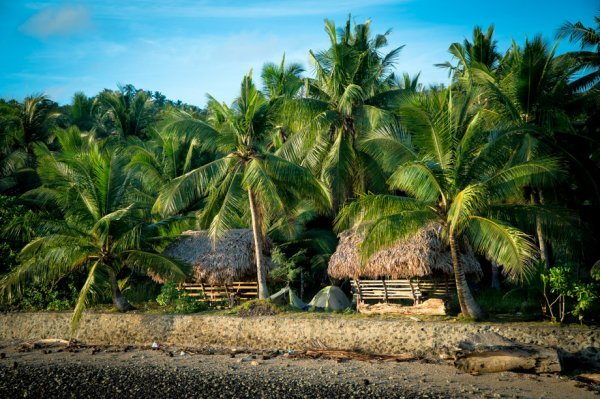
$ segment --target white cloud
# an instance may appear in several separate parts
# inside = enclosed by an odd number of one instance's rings
[[[87,30],[91,26],[91,22],[89,12],[87,8],[83,6],[70,6],[66,5],[58,8],[45,8],[35,14],[19,27],[21,31],[31,36],[43,39],[57,35],[64,36],[78,33]]]

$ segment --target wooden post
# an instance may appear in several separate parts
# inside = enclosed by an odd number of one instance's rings
[[[358,277],[355,279],[358,293],[358,299],[357,306],[358,304],[358,303],[362,303],[362,294],[360,286],[360,280]]]
[[[385,280],[385,276],[383,279],[382,277],[382,282],[384,290],[384,302],[387,303],[388,303],[388,293],[387,286]]]
[[[201,279],[200,284],[202,292],[202,295],[204,299],[209,300],[207,297],[204,285],[202,280]]]
[[[228,301],[231,301],[230,297],[229,288],[228,290],[228,285],[226,282],[224,285],[225,289],[226,297]]]
[[[413,297],[414,305],[419,304],[419,300],[416,295],[415,292],[412,280],[410,277],[409,279],[408,279],[411,290],[411,292]]]

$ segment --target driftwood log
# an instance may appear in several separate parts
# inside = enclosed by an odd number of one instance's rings
[[[510,371],[521,371],[539,373],[559,373],[561,369],[560,360],[556,349],[532,345],[524,345],[510,341],[496,334],[482,334],[460,343],[458,349],[454,354],[454,364],[461,371],[474,374]]]
[[[435,299],[429,299],[420,304],[412,306],[403,306],[398,304],[384,303],[373,304],[371,305],[363,303],[357,304],[357,310],[359,313],[370,314],[385,314],[408,315],[446,315],[445,304],[443,300],[434,298]]]
[[[314,359],[319,358],[332,359],[340,361],[345,360],[374,361],[393,362],[400,362],[416,360],[417,358],[413,353],[404,353],[388,355],[380,355],[356,351],[322,349],[310,349],[308,350],[298,351],[291,354],[286,353],[285,357],[294,358],[292,357],[312,358]]]
[[[600,373],[584,373],[586,374],[581,374],[577,376],[578,379],[585,382],[600,385]]]

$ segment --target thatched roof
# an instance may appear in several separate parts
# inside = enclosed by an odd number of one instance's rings
[[[346,230],[339,235],[340,240],[336,250],[329,260],[328,273],[333,278],[372,278],[381,277],[404,278],[421,277],[441,273],[449,275],[453,273],[452,261],[450,252],[440,237],[439,228],[432,224],[420,230],[416,236],[406,240],[400,240],[390,247],[381,250],[373,255],[365,265],[361,265],[359,259],[359,247],[364,237],[364,233],[359,229]],[[460,254],[460,259],[466,273],[478,278],[482,276],[481,267],[471,250]]]
[[[254,252],[254,241],[251,229],[234,229],[227,232],[225,236],[217,241],[214,246],[206,231],[184,231],[178,240],[169,246],[164,252],[168,256],[190,263],[193,267],[193,282],[209,284],[221,284],[240,281],[256,280],[257,273]],[[267,269],[271,267],[270,258],[264,257]]]

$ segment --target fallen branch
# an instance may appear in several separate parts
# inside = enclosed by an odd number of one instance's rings
[[[379,361],[390,362],[397,362],[408,361],[417,359],[416,356],[410,353],[406,353],[391,355],[378,355],[356,351],[335,350],[319,349],[309,349],[311,350],[297,351],[287,357],[319,358],[338,360]]]

